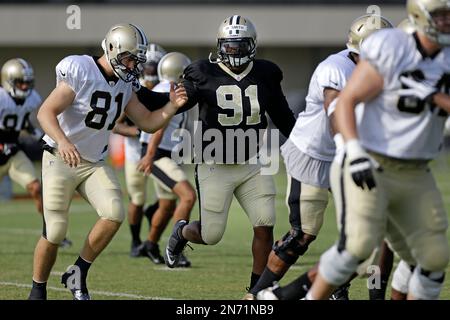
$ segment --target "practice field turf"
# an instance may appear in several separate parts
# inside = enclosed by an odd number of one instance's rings
[[[88,285],[93,299],[212,299],[235,300],[241,299],[249,282],[252,262],[251,255],[251,247],[252,233],[249,221],[234,199],[230,212],[227,230],[221,242],[214,246],[193,245],[194,251],[187,248],[185,252],[192,262],[192,267],[188,269],[170,269],[164,266],[156,266],[146,258],[129,258],[130,235],[128,226],[125,222],[108,248],[101,254],[89,272]],[[16,200],[0,203],[0,299],[26,299],[31,285],[33,250],[42,228],[41,217],[36,213],[31,200]],[[75,199],[72,203],[69,218],[69,237],[74,243],[71,248],[60,251],[48,283],[48,299],[72,299],[69,291],[60,284],[60,277],[68,265],[72,264],[77,257],[86,235],[98,217],[90,206],[82,199]],[[285,284],[312,266],[319,260],[320,254],[334,242],[337,237],[333,203],[331,199],[326,215],[325,223],[317,240],[310,247],[309,252],[296,263],[280,283]],[[275,229],[275,238],[281,237],[288,229],[288,219],[284,201],[286,185],[286,177],[282,168],[276,178],[278,196],[276,201],[277,221]],[[441,156],[432,166],[442,192],[448,213],[450,211],[450,156]],[[358,279],[351,284],[350,299],[368,299],[365,279]],[[441,298],[450,300],[450,268],[449,266]],[[163,249],[171,227],[166,230],[159,246]],[[148,224],[144,220],[141,236],[144,239]],[[199,218],[197,205],[192,212],[192,219]],[[15,190],[22,192],[15,185]],[[119,172],[122,181],[123,174]],[[149,183],[149,190],[153,189]]]

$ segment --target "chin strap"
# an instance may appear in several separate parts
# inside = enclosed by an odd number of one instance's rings
[[[217,64],[222,62],[222,60],[220,60],[217,56],[215,60],[212,60],[212,56],[213,54],[211,51],[208,58],[210,63]]]

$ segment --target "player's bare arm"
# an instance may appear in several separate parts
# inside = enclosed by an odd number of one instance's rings
[[[125,109],[125,113],[141,130],[152,133],[167,125],[171,118],[186,102],[188,98],[184,87],[180,85],[175,88],[175,84],[171,82],[170,97],[170,101],[162,108],[152,112],[139,102],[137,95],[133,93],[131,98]]]
[[[324,106],[325,112],[328,112],[328,109],[331,103],[339,96],[340,92],[341,91],[331,88],[326,88],[323,90],[324,98]],[[331,127],[334,133],[337,132],[335,121],[334,113],[329,116]]]
[[[354,110],[357,104],[363,102],[372,100],[375,97],[382,91],[384,82],[382,77],[374,67],[368,61],[361,60],[355,69],[347,85],[339,96],[339,100],[336,107],[335,116],[337,129],[343,136],[346,141],[354,139],[357,139],[357,134],[355,116]]]
[[[435,104],[442,109],[450,113],[450,95],[443,93],[436,93],[433,97],[433,103]]]
[[[128,137],[135,137],[139,136],[140,132],[139,128],[137,126],[131,125],[127,125],[126,120],[126,114],[122,113],[116,123],[113,129],[113,133],[119,134]]]
[[[58,145],[58,151],[65,162],[71,167],[76,167],[81,161],[81,157],[75,146],[68,139],[62,130],[57,119],[57,116],[69,107],[72,103],[75,97],[75,92],[71,89],[69,85],[64,82],[60,82],[56,88],[51,93],[41,106],[37,116],[40,125],[46,134],[52,138]]]
[[[148,147],[146,151],[146,153],[139,162],[137,168],[140,171],[144,173],[144,175],[150,175],[152,170],[153,162],[153,158],[160,143],[163,137],[165,129],[165,127],[164,127],[155,132],[150,138],[148,142]]]

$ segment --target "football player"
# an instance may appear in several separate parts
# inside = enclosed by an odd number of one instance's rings
[[[245,298],[250,299],[261,290],[270,286],[276,281],[280,280],[294,262],[306,252],[310,243],[315,240],[323,223],[323,218],[328,202],[328,191],[330,187],[330,169],[336,148],[333,140],[332,129],[327,111],[331,103],[345,86],[359,60],[360,44],[371,34],[381,28],[391,28],[392,24],[384,17],[372,15],[366,15],[356,19],[352,22],[348,36],[347,49],[332,55],[319,64],[312,76],[306,101],[306,108],[299,116],[287,142],[281,148],[288,176],[288,186],[286,194],[286,201],[289,211],[289,220],[292,228],[282,239],[276,242],[270,254],[267,266],[257,284]],[[270,289],[269,293],[273,291],[277,298],[288,299],[300,299],[305,295],[316,273],[312,270],[301,277],[288,287],[278,289],[274,288]],[[347,297],[346,288],[342,288],[339,299]],[[375,19],[380,21],[379,28],[375,28]],[[258,297],[266,300],[264,291]]]
[[[26,130],[31,133],[36,140],[40,140],[43,135],[42,131],[33,127],[29,118],[35,116],[42,101],[40,96],[34,88],[34,73],[31,65],[23,59],[15,58],[7,61],[3,66],[1,70],[0,105],[0,181],[5,175],[9,175],[11,179],[20,185],[29,192],[35,203],[37,211],[42,215],[41,187],[32,163],[20,148],[18,141],[19,135],[21,130]]]
[[[130,200],[128,207],[128,221],[132,238],[130,256],[135,257],[144,256],[141,243],[140,234],[141,224],[144,211],[143,209],[146,197],[146,184],[147,180],[145,176],[137,170],[137,165],[141,158],[142,148],[139,141],[141,130],[135,125],[123,114],[119,118],[112,132],[125,135],[125,177],[126,185]],[[140,84],[151,90],[158,83],[157,68],[158,63],[165,54],[165,50],[157,44],[151,43],[147,46],[146,55],[146,61],[143,65],[143,71],[140,78]],[[152,214],[156,211],[158,203],[146,207],[145,213],[150,223]]]
[[[38,114],[38,120],[46,134],[44,139],[46,143],[42,161],[44,224],[43,234],[36,245],[33,270],[33,285],[28,299],[46,299],[46,283],[56,258],[58,246],[66,234],[68,223],[68,211],[73,194],[76,189],[94,208],[100,217],[91,230],[76,262],[63,275],[61,281],[70,290],[75,300],[90,300],[86,280],[88,271],[92,263],[113,238],[125,216],[120,185],[113,171],[104,161],[107,152],[109,135],[123,109],[126,115],[142,130],[153,132],[165,125],[175,113],[187,100],[185,88],[171,86],[169,103],[164,96],[163,102],[154,100],[154,104],[165,103],[164,107],[152,112],[142,105],[133,91],[133,83],[139,75],[140,64],[146,61],[145,53],[148,42],[144,33],[138,26],[130,24],[117,24],[110,29],[102,43],[104,53],[100,58],[86,55],[65,57],[56,67],[57,85],[42,105]]]
[[[152,219],[148,238],[144,243],[143,250],[154,264],[164,264],[164,260],[160,253],[158,242],[172,216],[175,221],[183,220],[189,220],[191,210],[196,200],[196,195],[195,191],[189,182],[184,171],[171,157],[172,152],[179,142],[176,136],[178,128],[185,128],[188,112],[175,115],[167,126],[150,135],[144,131],[141,135],[141,140],[144,144],[145,153],[138,165],[138,169],[146,175],[152,175],[157,196],[159,200],[159,205]],[[171,82],[179,82],[184,70],[192,61],[185,55],[178,52],[167,53],[160,61],[157,68],[160,83],[152,89],[156,92],[169,92]],[[181,252],[178,267],[190,267],[191,263]]]
[[[306,296],[307,299],[327,299],[336,287],[346,282],[356,269],[360,261],[366,259],[385,235],[391,247],[407,264],[416,266],[407,284],[407,299],[438,299],[449,259],[449,248],[446,235],[448,224],[443,201],[427,163],[439,153],[445,123],[450,106],[449,88],[450,84],[450,2],[446,0],[408,0],[407,5],[408,14],[417,31],[410,35],[398,29],[383,30],[374,34],[363,42],[361,50],[361,60],[338,100],[335,113],[337,128],[345,140],[345,154],[341,162],[343,170],[340,177],[332,177],[332,185],[339,185],[343,200],[342,204],[341,234],[338,242],[321,256],[318,275]],[[365,102],[361,122],[356,127],[354,108],[360,102]],[[399,231],[391,233],[391,226]]]
[[[281,88],[282,72],[276,64],[266,60],[255,59],[257,44],[257,36],[255,27],[249,19],[239,15],[234,15],[223,20],[219,27],[217,38],[217,59],[201,60],[194,62],[185,69],[183,83],[188,95],[187,107],[193,106],[198,103],[200,124],[204,130],[202,155],[209,158],[196,167],[196,179],[200,210],[200,221],[179,220],[174,227],[165,251],[166,264],[170,267],[176,266],[181,253],[188,241],[200,244],[215,245],[220,241],[225,231],[230,206],[234,194],[247,215],[253,227],[253,241],[252,245],[253,261],[250,288],[254,286],[264,269],[273,241],[273,228],[275,221],[275,188],[272,176],[261,174],[261,167],[259,163],[251,164],[248,160],[257,155],[258,147],[262,140],[257,133],[267,128],[266,111],[276,126],[285,136],[289,135],[295,123],[295,119]],[[250,139],[245,139],[244,147],[238,148],[233,140],[240,133],[256,137],[257,141],[250,145]],[[223,144],[208,137],[209,132],[218,135]]]

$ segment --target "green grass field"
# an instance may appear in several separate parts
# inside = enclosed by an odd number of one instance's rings
[[[170,269],[164,266],[156,266],[145,258],[132,259],[128,256],[130,243],[129,227],[125,222],[110,245],[100,256],[89,271],[88,284],[93,299],[209,299],[238,300],[243,296],[248,285],[252,265],[251,250],[252,231],[250,223],[236,201],[232,201],[227,230],[221,242],[214,246],[194,245],[194,252],[187,248],[186,252],[193,265],[190,269]],[[33,250],[42,228],[41,218],[35,211],[33,203],[29,200],[17,200],[0,203],[0,299],[27,299],[31,282]],[[71,207],[68,237],[75,243],[71,248],[60,251],[48,283],[48,299],[72,299],[69,291],[60,284],[60,276],[70,264],[74,263],[86,235],[96,220],[98,216],[84,200],[75,199]],[[325,223],[318,238],[304,257],[300,258],[296,264],[281,281],[282,285],[287,283],[305,271],[319,260],[320,254],[334,242],[337,237],[333,203],[331,199],[326,215]],[[288,229],[288,219],[284,201],[286,182],[285,171],[281,170],[276,177],[277,193],[276,205],[277,211],[277,223],[275,229],[275,238],[282,236]],[[450,183],[448,176],[450,169],[450,156],[441,156],[432,166],[442,192],[448,212],[450,212]],[[357,279],[351,284],[351,299],[368,299],[365,279]],[[450,300],[450,279],[448,275],[440,298]],[[164,248],[170,229],[168,227],[159,246]],[[143,239],[147,230],[147,222],[144,221],[141,235]],[[192,214],[192,219],[198,219],[198,207],[196,206]],[[15,185],[14,191],[23,192]],[[122,180],[124,174],[117,172]],[[152,188],[149,183],[150,193]]]

